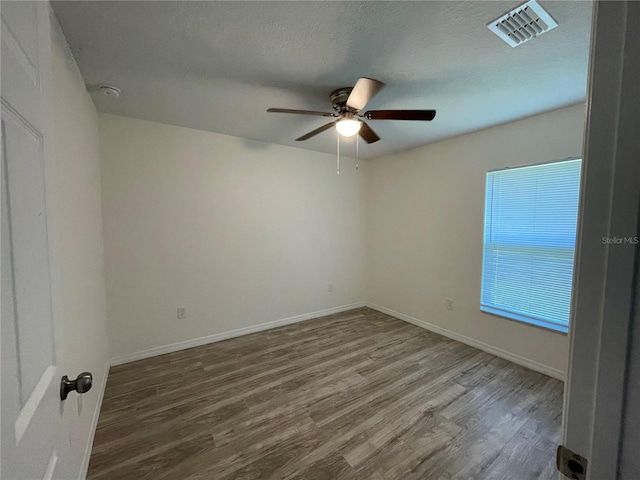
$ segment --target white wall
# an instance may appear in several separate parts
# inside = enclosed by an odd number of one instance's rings
[[[480,312],[479,305],[482,258],[485,175],[488,169],[581,156],[585,113],[585,105],[577,105],[429,145],[410,151],[377,159],[369,165],[367,291],[367,299],[371,303],[433,325],[472,343],[479,342],[510,358],[561,378],[566,370],[568,351],[568,336]],[[446,310],[445,298],[454,299],[454,310]]]
[[[63,373],[74,379],[82,371],[91,371],[94,379],[92,390],[82,396],[72,395],[63,403],[64,414],[70,425],[71,442],[68,456],[58,462],[62,478],[78,478],[87,467],[91,445],[109,360],[106,327],[106,307],[100,183],[96,110],[87,92],[81,75],[67,49],[65,38],[52,12],[53,123],[50,133],[51,156],[47,160],[47,198],[49,205],[49,218],[53,311],[54,317],[62,323],[64,335],[64,358],[61,362]]]
[[[159,347],[364,301],[365,215],[365,169],[355,170],[354,160],[343,159],[342,175],[336,175],[334,156],[212,133],[99,113],[109,332],[112,356],[117,362],[167,350]],[[188,319],[176,320],[176,306],[186,306]],[[333,284],[333,293],[328,293],[328,284]]]

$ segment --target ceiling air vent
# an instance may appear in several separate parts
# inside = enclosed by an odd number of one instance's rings
[[[557,27],[557,23],[555,21],[543,7],[538,4],[536,0],[531,0],[524,3],[493,21],[486,25],[488,28],[512,47],[514,47],[533,39],[542,34]]]

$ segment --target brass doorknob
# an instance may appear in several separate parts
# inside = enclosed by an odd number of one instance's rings
[[[60,393],[61,400],[65,400],[70,392],[75,390],[79,394],[85,393],[91,389],[92,385],[92,374],[89,372],[83,372],[74,380],[69,380],[67,376],[63,376],[61,380]]]

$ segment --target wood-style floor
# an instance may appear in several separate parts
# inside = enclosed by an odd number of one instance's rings
[[[555,479],[554,456],[561,429],[562,382],[367,308],[362,308],[255,334],[148,359],[111,368],[89,467],[89,479],[217,480],[230,479],[380,480],[441,479]]]

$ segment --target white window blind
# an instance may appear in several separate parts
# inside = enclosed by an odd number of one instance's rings
[[[481,310],[513,319],[560,331],[568,331],[580,184],[581,160],[566,161],[487,172]]]

